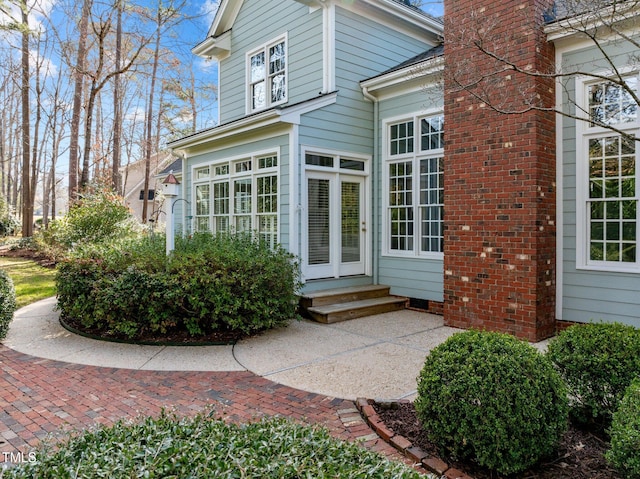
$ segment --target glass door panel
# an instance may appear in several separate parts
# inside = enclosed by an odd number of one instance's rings
[[[331,229],[330,222],[330,179],[308,178],[308,265],[327,265],[331,263],[330,240]]]

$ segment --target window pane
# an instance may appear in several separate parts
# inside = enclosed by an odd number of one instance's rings
[[[284,41],[280,43],[269,48],[269,73],[272,74],[283,71],[285,68],[285,46]]]
[[[210,200],[210,187],[207,183],[206,185],[196,185],[196,214],[197,216],[209,214]]]
[[[633,99],[630,91],[637,91],[637,76],[625,79],[626,89],[623,85],[610,82],[602,82],[595,84],[589,86],[587,90],[588,96],[588,108],[591,120],[591,126],[604,125],[614,125],[632,122],[636,121],[638,116],[638,106]]]
[[[441,186],[442,182],[440,179],[443,174],[443,162],[442,158],[432,158],[420,161],[420,221],[421,225],[420,234],[420,248],[422,252],[441,252],[443,243],[443,230],[442,226],[443,212],[443,204],[444,192]]]
[[[258,109],[266,107],[265,86],[265,82],[263,81],[253,85],[252,88],[252,109]]]
[[[251,57],[250,66],[251,83],[255,83],[265,78],[265,56],[264,52],[261,52]]]
[[[425,151],[444,148],[444,116],[442,115],[421,119],[421,150]]]
[[[200,168],[195,171],[195,178],[196,180],[208,178],[209,176],[209,167],[205,167],[207,168]]]
[[[390,129],[390,151],[391,155],[411,153],[414,151],[414,142],[413,121],[391,125]]]
[[[619,136],[609,136],[596,139],[589,140],[589,194],[590,200],[587,204],[588,209],[590,261],[624,262],[636,262],[637,228],[637,215],[635,142],[624,139]],[[604,103],[617,96],[616,89],[602,87],[593,89],[589,94],[597,99],[601,98]]]
[[[239,214],[247,213],[251,213],[251,179],[244,179],[240,180],[236,180],[234,183],[234,213]]]
[[[268,156],[270,157],[259,158],[258,163],[258,168],[262,169],[276,167],[277,165],[277,157],[275,156]]]
[[[279,74],[272,77],[271,92],[271,102],[273,103],[282,101],[286,99],[286,78],[284,74]]]
[[[305,164],[313,166],[330,167],[334,167],[334,158],[332,157],[313,154],[306,154],[305,159]]]
[[[414,249],[413,238],[414,233],[413,228],[414,214],[412,196],[413,198],[412,184],[413,166],[412,162],[404,162],[400,163],[394,163],[389,165],[389,206],[388,214],[389,218],[389,244],[391,250],[406,251],[411,251]]]
[[[308,227],[308,264],[312,265],[325,264],[330,264],[330,251],[329,247],[330,225],[329,211],[330,203],[330,180],[316,179],[309,178],[308,181]]]
[[[364,171],[365,169],[365,162],[360,160],[356,160],[346,159],[341,158],[340,161],[340,168],[342,169],[346,169],[358,171]]]
[[[258,213],[272,213],[277,212],[277,176],[269,176],[267,177],[261,177],[257,179],[257,189]]]
[[[222,183],[215,183],[213,186],[214,189],[213,194],[213,215],[229,214],[229,185],[227,181]]]

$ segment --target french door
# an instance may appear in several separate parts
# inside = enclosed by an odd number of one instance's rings
[[[365,177],[338,173],[307,171],[306,178],[307,201],[306,216],[306,236],[307,242],[305,268],[305,277],[309,279],[338,277],[364,274],[366,265],[366,230]]]

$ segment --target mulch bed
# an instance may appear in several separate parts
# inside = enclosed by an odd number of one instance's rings
[[[545,460],[541,464],[522,473],[509,476],[509,479],[622,479],[622,476],[609,466],[604,456],[608,446],[607,442],[593,433],[571,425],[561,440],[556,456]],[[378,415],[384,422],[388,429],[406,438],[413,444],[432,456],[440,456],[438,449],[428,440],[416,416],[414,407],[412,403],[374,403],[373,407]],[[486,470],[473,463],[451,460],[451,458],[442,457],[450,466],[463,472],[476,479],[500,479],[506,477],[497,473]]]
[[[140,335],[134,338],[129,338],[122,334],[109,333],[98,329],[87,328],[78,321],[73,318],[66,318],[61,318],[61,322],[63,326],[75,333],[81,334],[94,339],[99,339],[116,342],[149,345],[155,345],[186,346],[235,344],[239,340],[249,336],[239,331],[228,331],[220,330],[197,336],[192,336],[186,331],[177,330],[164,333]]]

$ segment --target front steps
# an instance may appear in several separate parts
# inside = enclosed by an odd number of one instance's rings
[[[303,295],[300,300],[300,304],[303,314],[321,323],[333,323],[366,316],[405,309],[407,302],[407,298],[389,295],[389,286],[379,285],[368,285],[317,291]]]

